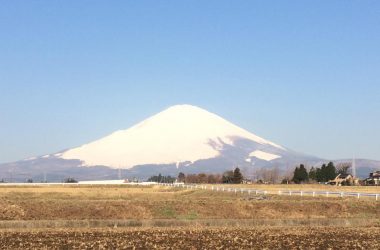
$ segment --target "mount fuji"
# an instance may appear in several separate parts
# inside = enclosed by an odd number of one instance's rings
[[[251,172],[258,168],[268,168],[277,167],[284,171],[292,169],[298,164],[316,164],[323,159],[298,153],[249,132],[231,123],[217,115],[195,106],[187,105],[176,105],[157,114],[128,129],[117,131],[105,137],[78,147],[56,153],[0,165],[0,178],[9,179],[20,181],[30,178],[37,180],[47,179],[51,181],[59,181],[70,176],[79,180],[110,179],[120,177],[134,177],[145,178],[158,173],[175,175],[179,172],[192,173],[220,173],[238,166],[246,172]]]

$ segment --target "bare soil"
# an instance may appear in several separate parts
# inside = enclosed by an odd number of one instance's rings
[[[260,228],[256,229],[242,228],[205,228],[189,229],[185,228],[169,229],[148,229],[126,230],[70,230],[48,231],[20,231],[16,232],[0,231],[0,249],[380,249],[380,228],[358,228],[302,227],[300,228]]]

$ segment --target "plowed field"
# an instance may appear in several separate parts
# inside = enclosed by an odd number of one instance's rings
[[[380,228],[311,228],[302,228],[260,228],[256,229],[236,228],[211,228],[188,229],[184,228],[172,229],[158,229],[100,230],[80,231],[82,230],[23,232],[0,232],[0,249],[42,249],[84,249],[88,248],[95,249],[253,249],[367,249],[380,249]]]

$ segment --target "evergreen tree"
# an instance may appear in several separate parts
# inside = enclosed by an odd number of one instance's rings
[[[78,181],[71,177],[67,178],[63,181],[66,183],[77,183]]]
[[[157,176],[158,175],[152,176],[146,181],[150,182],[167,183],[173,183],[175,180],[175,178],[170,176],[163,176],[160,174]]]
[[[294,171],[293,177],[292,180],[294,183],[299,184],[299,169],[297,166]]]
[[[319,182],[327,182],[330,180],[336,179],[335,178],[337,174],[336,168],[332,162],[329,162],[328,165],[324,164],[321,167],[316,169],[316,180]]]
[[[316,178],[318,182],[326,182],[325,172],[326,166],[324,163],[321,167],[322,168],[317,168],[316,171]]]
[[[326,168],[325,173],[326,181],[332,180],[336,178],[337,174],[336,169],[333,163],[334,162],[329,162]]]
[[[180,172],[178,175],[178,181],[181,182],[185,182],[185,179],[186,177],[184,173]]]
[[[233,183],[238,184],[242,183],[243,179],[243,175],[241,173],[239,168],[235,168],[234,172],[233,173]]]
[[[315,180],[316,182],[317,178],[317,170],[313,167],[312,167],[309,172],[309,180]]]
[[[307,171],[304,165],[302,164],[301,163],[299,171],[300,173],[299,172],[301,182],[308,182],[309,179]]]
[[[299,168],[297,166],[294,171],[293,179],[292,179],[294,183],[298,184],[309,181],[308,180],[308,174],[306,169],[304,165],[302,163]]]
[[[227,171],[223,173],[222,179],[222,183],[229,184],[229,183],[233,183],[233,179],[234,173],[233,171]]]

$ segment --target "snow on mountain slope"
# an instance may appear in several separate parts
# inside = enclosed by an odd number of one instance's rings
[[[281,156],[273,154],[258,150],[256,150],[252,152],[248,155],[251,157],[255,157],[259,159],[267,161],[271,161],[276,159],[281,158]]]
[[[287,151],[283,147],[268,141],[253,134],[237,126],[214,114],[200,108],[189,105],[177,105],[167,109],[126,130],[118,131],[108,136],[88,144],[64,152],[57,157],[64,159],[77,159],[81,161],[83,166],[95,166],[99,165],[106,166],[113,168],[124,168],[128,169],[138,165],[155,164],[169,164],[183,162],[194,162],[198,160],[213,158],[219,156],[224,145],[234,145],[234,141],[238,139],[246,139],[265,146],[272,147],[282,151]]]

